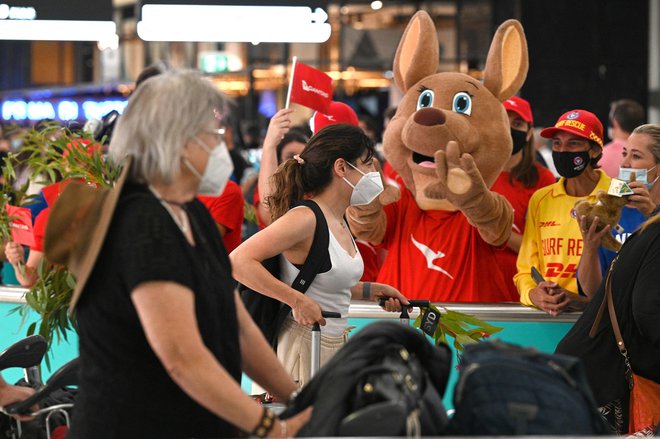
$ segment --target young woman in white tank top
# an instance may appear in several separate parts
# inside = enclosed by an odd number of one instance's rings
[[[367,289],[359,280],[365,267],[344,218],[345,211],[351,205],[368,204],[383,191],[382,178],[375,166],[373,145],[360,128],[346,124],[339,124],[326,127],[313,136],[300,155],[282,163],[272,178],[270,196],[265,200],[273,218],[273,223],[240,245],[230,255],[235,279],[253,290],[277,299],[291,307],[293,311],[279,334],[278,356],[301,387],[309,379],[309,343],[312,323],[318,322],[322,325],[321,364],[325,363],[346,340],[348,310],[351,299],[387,299],[384,308],[391,311],[400,310],[400,303],[407,304],[407,299],[397,290],[387,285],[372,282]],[[306,294],[293,290],[291,284],[311,249],[316,223],[315,214],[307,207],[289,208],[304,198],[310,198],[320,206],[328,224],[331,267],[317,275]],[[281,254],[281,279],[274,278],[261,264],[263,260]],[[325,320],[321,315],[321,310],[339,312],[343,318]]]

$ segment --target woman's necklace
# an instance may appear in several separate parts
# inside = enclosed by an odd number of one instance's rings
[[[169,202],[163,199],[160,194],[153,186],[149,185],[149,188],[163,206],[168,211],[175,223],[184,234],[189,230],[189,223],[188,218],[185,212],[180,206],[181,210],[181,216],[177,215],[172,207]]]
[[[326,206],[327,209],[335,219],[336,220],[337,220],[342,229],[346,229],[347,227],[346,223],[344,220],[343,216],[339,218],[329,206]]]

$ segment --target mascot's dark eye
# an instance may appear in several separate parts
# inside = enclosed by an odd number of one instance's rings
[[[457,113],[464,114],[470,116],[472,111],[472,100],[470,95],[466,92],[460,92],[455,95],[453,99],[452,110]]]
[[[433,104],[434,94],[432,90],[424,90],[420,95],[418,99],[417,107],[417,111],[418,109],[429,107]]]

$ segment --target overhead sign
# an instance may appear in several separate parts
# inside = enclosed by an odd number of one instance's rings
[[[63,20],[0,20],[0,40],[60,41],[83,41],[112,42],[117,39],[115,22],[109,21],[85,21]]]
[[[6,1],[0,0],[0,40],[91,41],[114,41],[117,37],[115,24],[113,18],[112,0],[94,0],[94,4],[91,8],[87,0],[69,0],[63,1],[41,0],[14,0]]]
[[[199,53],[198,58],[198,69],[205,73],[209,73],[213,74],[218,73],[242,71],[243,65],[241,60],[237,55],[223,51],[204,51]]]
[[[0,3],[0,20],[32,20],[36,19],[36,9],[33,7],[27,7],[11,6],[7,4]]]
[[[0,19],[2,19],[2,8],[18,11],[22,10],[22,14],[26,14],[30,10],[34,11],[35,17],[31,19],[44,20],[62,20],[85,21],[113,21],[113,9],[112,0],[95,0],[91,2],[88,0],[67,0],[63,1],[45,0],[0,0]]]
[[[2,120],[19,122],[28,121],[37,121],[47,119],[51,119],[63,121],[71,121],[75,120],[82,121],[93,119],[99,119],[112,110],[116,110],[120,113],[122,113],[127,104],[127,100],[121,99],[110,99],[100,100],[88,99],[82,100],[60,99],[53,100],[7,100],[2,102],[0,112]]]
[[[159,4],[144,4],[141,10],[141,20],[137,24],[137,32],[140,38],[146,41],[239,42],[275,42],[322,43],[329,39],[332,27],[327,22],[328,16],[324,9],[318,7],[314,9],[308,6],[255,6],[221,5]]]

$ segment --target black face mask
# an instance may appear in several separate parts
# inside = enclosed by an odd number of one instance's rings
[[[512,156],[514,155],[523,149],[527,142],[527,133],[517,130],[511,129],[511,135],[513,142]]]
[[[558,172],[562,177],[569,178],[575,177],[583,173],[590,161],[589,151],[573,152],[559,152],[553,151],[552,153],[553,161]]]

